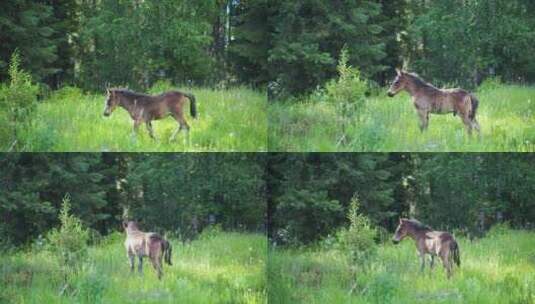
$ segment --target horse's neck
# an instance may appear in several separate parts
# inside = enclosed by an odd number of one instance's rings
[[[124,97],[122,97],[121,96],[119,105],[121,106],[129,112],[133,111],[135,108],[135,106],[133,102],[128,99]]]
[[[405,89],[411,96],[415,96],[419,95],[420,92],[424,90],[440,90],[432,86],[427,85],[425,86],[418,86],[411,80],[405,88]]]
[[[425,234],[431,230],[424,229],[420,230],[414,228],[408,232],[408,234],[414,241],[418,243],[422,236],[425,237]]]

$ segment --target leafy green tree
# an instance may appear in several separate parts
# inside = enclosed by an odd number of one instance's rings
[[[20,67],[21,60],[18,52],[16,50],[12,55],[8,73],[10,78],[8,84],[0,86],[0,108],[6,113],[0,113],[0,117],[5,115],[6,119],[4,124],[5,130],[11,134],[1,134],[8,140],[4,141],[10,145],[4,149],[11,151],[24,145],[20,140],[20,132],[31,122],[32,112],[36,106],[38,87],[32,83],[32,77]]]
[[[83,227],[82,222],[75,216],[71,214],[70,199],[68,195],[62,200],[62,205],[59,218],[61,224],[59,228],[55,228],[50,231],[47,236],[48,244],[48,249],[56,255],[59,259],[63,269],[66,275],[80,267],[87,254],[87,243],[89,239],[89,234],[87,229]]]

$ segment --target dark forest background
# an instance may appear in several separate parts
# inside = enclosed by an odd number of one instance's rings
[[[396,228],[400,216],[416,218],[438,230],[443,229],[474,237],[482,236],[492,225],[505,222],[516,228],[535,228],[535,202],[532,197],[535,192],[535,173],[533,169],[535,154],[504,153],[465,154],[457,153],[312,153],[308,154],[282,153],[271,155],[268,168],[268,196],[269,234],[272,240],[281,243],[300,244],[315,241],[335,232],[339,228],[348,224],[347,213],[352,197],[357,195],[361,205],[360,212],[371,220],[387,236]]]
[[[427,80],[437,85],[459,85],[469,88],[477,87],[486,77],[500,77],[503,81],[519,83],[535,83],[535,62],[531,59],[535,49],[535,2],[530,0],[443,0],[439,1],[419,0],[312,0],[294,1],[270,0],[268,24],[270,40],[267,63],[272,81],[272,90],[281,95],[296,95],[308,93],[337,75],[336,66],[342,49],[346,47],[349,54],[349,64],[360,69],[364,76],[377,85],[385,86],[395,76],[394,67],[405,67],[420,74]]]
[[[240,154],[194,153],[152,154],[138,153],[132,154],[110,153],[7,153],[0,155],[0,165],[2,172],[0,179],[0,243],[7,246],[24,244],[45,233],[50,229],[59,225],[58,216],[63,198],[69,194],[73,213],[98,236],[122,229],[121,224],[124,218],[141,220],[141,226],[147,230],[171,233],[184,239],[193,238],[207,226],[219,224],[223,229],[245,231],[265,231],[266,207],[264,173],[266,164],[264,154]]]
[[[22,60],[22,68],[30,73],[34,81],[45,84],[53,89],[66,85],[73,85],[90,90],[101,89],[108,85],[125,85],[135,88],[146,88],[162,78],[178,84],[205,86],[236,84],[244,84],[256,87],[266,84],[267,76],[265,69],[266,49],[267,0],[242,1],[236,0],[208,0],[188,1],[166,0],[125,1],[109,0],[2,0],[0,4],[0,82],[5,82],[8,78],[7,70],[11,56],[17,49]]]

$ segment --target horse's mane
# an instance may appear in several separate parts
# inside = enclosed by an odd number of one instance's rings
[[[410,223],[412,227],[413,227],[418,230],[432,230],[432,228],[427,225],[426,225],[415,219],[407,219],[406,222]]]
[[[415,84],[420,87],[425,87],[435,89],[439,90],[437,88],[431,84],[423,80],[418,74],[410,72],[403,72],[404,75],[409,76]]]

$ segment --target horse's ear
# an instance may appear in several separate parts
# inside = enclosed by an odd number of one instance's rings
[[[397,68],[395,69],[398,76],[401,76],[402,72],[401,69]]]

